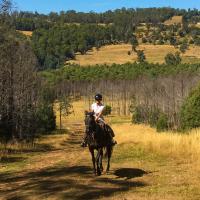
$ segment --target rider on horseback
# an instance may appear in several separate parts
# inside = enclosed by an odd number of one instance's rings
[[[115,136],[113,131],[110,126],[106,124],[104,120],[103,115],[104,106],[102,102],[102,95],[100,94],[96,94],[95,96],[95,100],[96,102],[91,105],[91,110],[94,114],[95,119],[96,123],[98,123],[105,131],[108,135],[110,139],[112,145],[115,145],[116,143],[117,142],[113,140],[114,135]],[[87,132],[84,137],[84,140],[81,145],[82,147],[86,147],[87,145]]]

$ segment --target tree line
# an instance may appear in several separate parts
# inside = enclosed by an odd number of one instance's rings
[[[101,92],[104,96],[104,101],[112,107],[112,112],[118,115],[129,115],[132,113],[134,123],[147,123],[152,126],[156,126],[158,130],[174,129],[176,130],[182,128],[182,118],[185,119],[185,115],[181,115],[181,110],[184,102],[191,90],[200,82],[199,73],[200,64],[180,64],[176,65],[172,64],[162,64],[164,65],[144,63],[129,63],[121,65],[103,66],[80,67],[80,66],[73,67],[67,66],[58,70],[47,71],[41,72],[41,75],[52,84],[59,83],[63,89],[63,93],[76,97],[84,96],[90,104],[94,93]],[[189,117],[189,110],[187,110],[187,114]],[[195,108],[194,111],[199,109]]]
[[[81,12],[77,12],[73,10],[66,11],[62,11],[59,13],[54,12],[50,12],[48,15],[40,14],[36,12],[35,13],[22,11],[20,12],[13,12],[11,16],[13,20],[13,23],[18,30],[23,30],[32,31],[38,28],[47,28],[52,26],[56,23],[62,24],[66,23],[93,24],[111,24],[111,23],[123,25],[125,23],[126,25],[130,24],[147,23],[151,23],[155,24],[164,22],[166,20],[175,15],[182,15],[187,12],[186,10],[170,8],[137,8],[135,9],[131,8],[127,9],[125,8],[117,9],[113,11],[109,10],[105,12],[101,13],[90,12],[88,13]]]

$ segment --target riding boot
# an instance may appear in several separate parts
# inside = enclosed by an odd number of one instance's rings
[[[110,126],[106,124],[105,126],[105,130],[107,133],[110,139],[112,145],[116,145],[118,143],[112,138],[115,137],[115,135],[113,131]]]

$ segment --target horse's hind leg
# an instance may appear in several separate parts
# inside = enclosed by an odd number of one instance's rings
[[[95,161],[94,150],[95,149],[89,148],[92,158],[93,167],[93,171],[96,176],[96,170]]]

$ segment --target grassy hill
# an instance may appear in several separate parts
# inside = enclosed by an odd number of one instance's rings
[[[131,55],[128,55],[128,51],[131,51],[131,45],[127,44],[122,44],[118,45],[109,45],[102,47],[98,50],[94,49],[92,51],[86,52],[88,53],[84,55],[78,54],[76,56],[76,60],[72,60],[66,63],[74,63],[79,64],[83,66],[99,64],[103,64],[105,63],[109,65],[114,63],[121,64],[128,62],[134,62],[137,60],[137,56],[135,52],[132,52]],[[148,62],[157,63],[163,63],[164,61],[165,56],[169,53],[174,53],[179,50],[174,48],[174,46],[170,45],[148,45],[142,44],[137,48],[144,51],[146,57]],[[190,63],[195,63],[200,61],[200,47],[196,46],[190,46],[190,47],[186,52],[186,53],[182,55],[183,61],[183,62]]]
[[[167,20],[163,23],[166,25],[181,24],[182,24],[183,20],[183,17],[181,16],[174,16],[168,20]]]
[[[29,37],[32,36],[33,32],[31,31],[18,31],[21,33]]]

